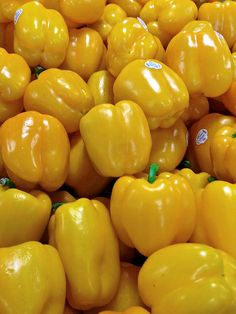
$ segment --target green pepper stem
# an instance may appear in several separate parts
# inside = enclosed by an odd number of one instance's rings
[[[236,133],[235,133],[231,135],[232,138],[236,138]]]
[[[218,179],[212,176],[210,176],[209,178],[208,176],[208,181],[209,183],[213,182],[217,180]]]
[[[54,204],[53,202],[51,209],[51,213],[54,214],[56,212],[57,208],[66,203],[64,202],[55,202]]]
[[[155,182],[157,173],[159,171],[160,167],[157,163],[152,163],[154,164],[151,164],[148,177],[148,182],[152,184],[153,183]]]
[[[11,188],[16,188],[16,186],[13,181],[8,178],[4,177],[5,178],[1,178],[0,181],[0,185],[5,186]]]
[[[36,77],[37,78],[38,78],[40,74],[44,71],[46,71],[44,70],[46,69],[41,66],[36,66],[34,69],[34,73]]]

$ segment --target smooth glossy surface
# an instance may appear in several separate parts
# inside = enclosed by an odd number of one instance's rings
[[[134,174],[145,169],[148,162],[152,144],[150,132],[147,121],[141,108],[135,103],[131,101],[120,101],[115,106],[111,104],[105,104],[96,106],[89,111],[80,121],[80,131],[86,147],[89,156],[96,170],[102,175],[108,177],[118,177],[125,174]]]
[[[29,111],[17,115],[5,121],[0,130],[1,136],[1,152],[5,167],[10,177],[18,187],[31,189],[38,184],[44,189],[48,191],[57,190],[65,181],[67,174],[69,158],[69,140],[66,131],[60,122],[54,117],[47,115],[43,115],[37,112]]]
[[[190,97],[189,104],[188,108],[186,108],[181,116],[181,118],[184,122],[187,125],[191,124],[196,121],[197,121],[209,113],[209,103],[208,98],[202,95],[197,95]]]
[[[142,7],[139,1],[135,0],[109,0],[106,2],[111,3],[113,3],[119,5],[127,14],[127,16],[134,17],[140,16],[139,15],[140,11]]]
[[[186,86],[180,77],[171,69],[162,62],[153,59],[151,60],[137,60],[130,63],[125,67],[115,81],[113,90],[115,101],[126,100],[131,100],[137,103],[143,110],[148,120],[150,129],[155,129],[159,127],[167,128],[172,126],[183,112],[185,108],[187,108],[189,104],[189,95]]]

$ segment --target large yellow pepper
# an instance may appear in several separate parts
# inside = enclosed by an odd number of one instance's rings
[[[174,125],[169,128],[159,128],[151,131],[152,143],[152,148],[149,160],[148,169],[152,163],[157,163],[160,167],[160,172],[166,171],[170,171],[174,170],[183,158],[187,149],[188,143],[188,131],[183,121],[179,119]]]
[[[135,306],[142,306],[144,305],[138,293],[138,288],[137,281],[140,267],[136,266],[132,264],[123,262],[121,265],[121,272],[120,277],[119,286],[115,295],[111,302],[110,302],[103,307],[90,310],[85,312],[84,314],[96,314],[106,310],[119,311],[123,311],[130,307]]]
[[[215,32],[209,22],[203,21],[192,21],[187,24],[175,37],[173,37],[168,46],[166,52],[167,65],[170,67],[182,78],[186,85],[190,94],[203,94],[207,97],[215,97],[219,96],[228,90],[233,80],[233,76],[234,70],[232,57],[228,46],[223,36]]]
[[[16,53],[24,57],[24,58],[30,66],[35,66],[40,65],[46,68],[57,67],[61,65],[66,55],[66,51],[69,41],[69,36],[67,27],[63,18],[57,11],[46,8],[38,2],[32,1],[25,4],[18,9],[15,14],[14,21],[15,26],[14,33],[14,49]]]
[[[95,23],[89,26],[92,28],[99,32],[104,42],[105,41],[106,42],[108,36],[114,26],[119,22],[126,18],[127,14],[126,13],[119,5],[111,3],[111,4],[106,5],[103,14],[99,20]]]
[[[164,64],[156,60],[135,60],[127,65],[121,72],[115,81],[113,89],[115,101],[124,100],[132,100],[141,106],[147,118],[150,129],[155,129],[159,127],[167,128],[172,126],[183,112],[185,108],[187,108],[189,104],[189,95],[186,86],[182,80],[174,71]]]
[[[165,55],[165,51],[159,39],[151,34],[147,29],[146,24],[139,19],[129,17],[118,23],[114,26],[107,39],[107,44],[108,48],[107,53],[107,68],[113,76],[117,77],[121,70],[128,64],[132,61],[138,59],[145,59],[150,58],[157,59],[163,62]]]
[[[70,157],[69,162],[68,175],[66,179],[66,184],[72,188],[80,197],[93,197],[97,196],[101,192],[102,192],[111,179],[100,175],[96,172],[90,160],[82,138],[79,132],[75,132],[70,138]]]
[[[181,118],[185,123],[187,125],[191,124],[196,121],[201,119],[201,118],[209,113],[209,103],[208,98],[200,94],[201,95],[190,96],[189,105],[184,111],[182,115],[181,114]]]
[[[102,306],[111,301],[117,291],[120,275],[120,267],[118,242],[112,226],[107,208],[100,202],[96,200],[91,200],[82,198],[77,201],[65,204],[59,207],[51,218],[49,225],[50,244],[56,247],[60,255],[65,271],[67,279],[67,299],[70,305],[76,309],[87,310],[95,307]]]
[[[142,7],[140,1],[134,0],[109,0],[106,2],[116,4],[120,6],[127,14],[128,17],[137,17],[139,14]]]
[[[194,195],[190,185],[186,179],[180,176],[169,173],[169,177],[151,178],[136,178],[129,176],[124,176],[118,179],[113,188],[111,198],[111,217],[118,236],[127,246],[134,247],[144,256],[148,256],[157,250],[173,243],[188,241],[193,231],[195,223],[195,213],[196,209]]]
[[[36,190],[29,193],[13,188],[8,188],[7,186],[10,179],[2,178],[0,184],[0,247],[10,246],[33,240],[38,241],[40,240],[47,225],[49,220],[51,209],[51,202],[49,197],[45,193]]]
[[[22,98],[24,94],[26,88],[30,81],[31,76],[31,72],[29,67],[25,61],[22,57],[16,54],[11,54],[7,52],[4,48],[0,48],[0,124],[9,118],[19,113],[23,110],[23,105]]]
[[[93,73],[90,77],[87,83],[92,94],[94,99],[95,105],[97,105],[107,103],[114,103],[113,85],[115,80],[113,76],[107,71],[105,70],[101,70],[103,71],[98,71]]]
[[[236,313],[236,260],[209,246],[198,244],[186,243],[188,244],[178,244],[167,247],[160,250],[151,255],[145,262],[140,271],[138,281],[140,295],[147,306],[151,307],[152,314],[165,314],[169,313],[182,314],[210,314],[214,313],[221,314],[231,314]]]
[[[48,245],[42,245],[41,243],[32,241],[7,248],[0,248],[0,288],[1,292],[0,305],[0,313],[4,313],[13,314],[17,313],[38,314],[63,314],[64,309],[66,284],[63,266],[58,253],[54,248]]]
[[[63,125],[68,133],[79,131],[79,126],[80,118],[93,107],[94,103],[93,97],[86,82],[75,72],[57,69],[48,69],[40,74],[38,79],[31,82],[26,88],[24,96],[24,108],[28,111],[33,110],[56,117]]]
[[[223,35],[228,44],[230,48],[233,46],[236,41],[236,2],[231,1],[227,1],[219,2],[221,1],[216,1],[212,3],[205,3],[199,7],[199,12],[198,19],[200,20],[209,21],[213,27],[215,31],[216,31]]]
[[[100,312],[97,314],[149,314],[151,313],[147,311],[147,310],[142,307],[136,306],[132,306],[134,307],[131,307],[123,311],[115,311],[109,310]]]
[[[71,28],[69,31],[69,44],[67,49],[66,56],[65,60],[62,66],[63,69],[71,70],[77,73],[85,80],[86,80],[95,72],[102,69],[103,65],[104,57],[106,50],[101,37],[98,32],[92,29],[87,27],[82,28],[78,29]]]
[[[53,191],[58,189],[64,182],[67,176],[69,157],[69,140],[66,132],[62,124],[54,117],[47,115],[43,115],[37,112],[31,111],[27,111],[19,114],[5,121],[1,127],[0,132],[1,141],[0,146],[1,153],[5,167],[9,176],[19,188],[27,189],[31,189],[38,185],[48,191]]]
[[[80,122],[80,131],[86,147],[89,156],[98,173],[107,177],[118,177],[127,174],[134,174],[144,170],[147,165],[152,145],[150,132],[146,118],[141,108],[135,103],[131,101],[119,101],[115,106],[111,104],[104,104],[98,105],[91,109],[87,114],[83,116]],[[95,127],[95,123],[99,127]]]

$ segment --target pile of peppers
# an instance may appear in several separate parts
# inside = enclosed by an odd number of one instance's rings
[[[0,0],[0,314],[236,314],[236,21],[236,1],[171,0]]]

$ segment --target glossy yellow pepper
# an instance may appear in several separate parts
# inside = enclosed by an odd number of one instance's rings
[[[220,129],[225,126],[233,126],[236,122],[236,118],[232,116],[228,116],[216,113],[212,113],[203,117],[192,125],[189,131],[189,144],[188,148],[187,157],[191,162],[191,158],[188,158],[189,152],[194,159],[194,163],[197,164],[199,169],[208,173],[213,176],[215,176],[214,168],[213,166],[210,149],[212,140],[216,132]]]
[[[106,177],[118,177],[127,174],[134,174],[144,170],[147,165],[152,145],[150,132],[146,118],[142,110],[137,104],[132,101],[119,101],[115,106],[111,104],[104,104],[98,105],[91,109],[87,114],[83,116],[80,122],[80,132],[89,156],[98,173]],[[95,127],[94,123],[99,126],[101,127]]]
[[[64,309],[66,284],[63,266],[58,253],[54,248],[48,245],[43,245],[38,242],[31,241],[7,248],[0,248],[0,287],[1,291],[0,308],[0,312],[12,314],[19,313],[36,314],[63,314]]]
[[[33,110],[56,117],[63,125],[68,133],[79,131],[79,126],[80,118],[93,107],[94,103],[93,97],[86,82],[76,73],[71,71],[56,69],[48,69],[40,74],[38,79],[31,82],[26,88],[24,96],[24,108],[28,111]]]
[[[119,285],[116,294],[112,300],[112,301],[107,304],[103,307],[90,310],[85,312],[85,314],[95,314],[99,313],[103,311],[123,311],[130,307],[135,306],[142,306],[144,305],[139,295],[138,290],[137,280],[140,267],[136,266],[132,264],[123,262],[121,265],[121,271]]]
[[[109,0],[106,2],[116,4],[120,6],[127,14],[128,17],[137,17],[139,14],[142,7],[140,1],[134,0]]]
[[[96,200],[91,200],[82,198],[77,201],[65,204],[59,207],[51,218],[49,225],[50,244],[56,247],[60,255],[65,271],[68,285],[67,294],[67,299],[70,305],[76,309],[87,310],[95,307],[102,306],[111,301],[115,294],[118,287],[120,275],[120,268],[118,242],[112,226],[107,208],[100,202]]]
[[[29,193],[13,188],[8,188],[7,183],[10,179],[2,178],[0,184],[0,234],[0,247],[5,247],[15,245],[29,241],[39,241],[49,221],[51,209],[51,202],[49,197],[43,192],[35,190]]]
[[[138,306],[135,306],[131,307],[125,310],[120,312],[116,311],[109,310],[100,312],[97,314],[149,314],[151,313],[147,311],[147,310],[142,307]]]
[[[209,21],[213,27],[215,31],[216,31],[223,35],[228,44],[230,48],[233,46],[236,41],[236,2],[231,1],[227,1],[219,2],[221,1],[217,1],[210,3],[205,3],[199,7],[199,12],[198,19],[200,20]]]
[[[101,37],[98,32],[92,29],[87,27],[82,28],[78,29],[71,28],[69,31],[69,43],[66,54],[65,60],[62,66],[63,69],[71,70],[77,73],[85,80],[86,80],[95,72],[102,68],[104,55],[106,53],[106,49],[104,45]]]
[[[38,185],[47,191],[53,191],[58,189],[64,182],[67,176],[69,157],[69,140],[66,132],[62,124],[54,117],[47,115],[43,115],[37,112],[31,111],[27,111],[19,114],[5,121],[1,127],[0,132],[1,141],[0,146],[1,153],[5,167],[9,176],[19,188],[27,189],[31,189]]]
[[[57,67],[61,65],[66,55],[66,51],[69,41],[69,36],[67,27],[63,18],[57,10],[47,9],[39,3],[34,1],[32,1],[25,4],[18,9],[15,14],[14,21],[15,26],[14,33],[14,48],[15,52],[23,57],[31,67],[40,65],[46,68]]]
[[[193,96],[190,96],[189,105],[184,111],[182,115],[181,114],[181,118],[185,123],[187,125],[192,124],[192,123],[197,121],[201,119],[201,118],[209,113],[209,103],[208,98],[202,95],[197,95]]]
[[[234,68],[231,53],[227,44],[222,35],[214,31],[210,23],[206,21],[191,21],[170,41],[166,51],[166,57],[167,65],[171,68],[182,78],[186,85],[190,94],[202,94],[207,97],[216,97],[221,95],[228,90],[233,80]]]
[[[0,5],[0,23],[7,23],[13,21],[15,12],[20,6],[30,1],[28,0],[1,0]]]
[[[147,168],[149,168],[152,163],[157,163],[160,167],[160,172],[166,171],[170,171],[174,170],[183,158],[187,149],[188,143],[188,131],[183,121],[179,119],[174,125],[169,128],[159,128],[151,131],[152,143],[152,148]]]
[[[138,283],[140,295],[147,306],[151,307],[152,314],[165,314],[169,313],[182,314],[210,314],[214,313],[221,314],[232,314],[236,312],[236,283],[235,279],[236,273],[236,260],[226,256],[219,251],[209,246],[198,244],[185,243],[170,246],[162,249],[156,252],[149,257],[141,268],[138,279]]]
[[[106,42],[108,36],[114,26],[119,22],[120,22],[127,17],[126,13],[119,5],[111,3],[111,4],[106,5],[103,14],[99,20],[95,23],[89,26],[99,32],[104,42],[105,41]]]
[[[144,22],[139,19],[129,17],[118,23],[114,26],[107,39],[107,68],[113,76],[117,77],[118,75],[125,66],[134,60],[151,58],[161,60],[159,61],[164,61],[165,55],[165,51],[159,39],[148,32],[147,27]]]
[[[165,50],[169,42],[173,36],[167,32],[163,31],[160,27],[158,23],[158,21],[152,21],[146,24],[149,32],[155,36],[159,38]]]
[[[113,188],[111,198],[111,215],[112,221],[118,236],[127,246],[136,248],[143,256],[148,256],[157,250],[173,243],[184,242],[188,241],[193,231],[195,223],[195,216],[196,206],[193,192],[187,180],[181,176],[176,175],[169,173],[169,177],[162,177],[152,180],[144,178],[136,178],[129,176],[124,176],[118,179]]]
[[[167,128],[172,126],[183,112],[189,105],[189,95],[186,86],[182,80],[174,71],[164,64],[156,60],[137,60],[130,63],[124,68],[116,79],[113,89],[115,101],[126,100],[131,100],[137,103],[143,110],[147,118],[150,129],[155,129],[159,127]]]
[[[90,76],[90,77],[87,83],[90,90],[93,96],[95,104],[96,105],[107,103],[114,103],[114,98],[113,87],[115,79],[108,71],[104,70],[101,71],[95,72]]]
[[[69,162],[68,175],[66,179],[66,184],[72,188],[80,197],[94,197],[104,190],[104,189],[108,184],[111,179],[100,175],[96,172],[91,162],[86,149],[82,138],[79,132],[75,132],[70,138],[70,157]]]

